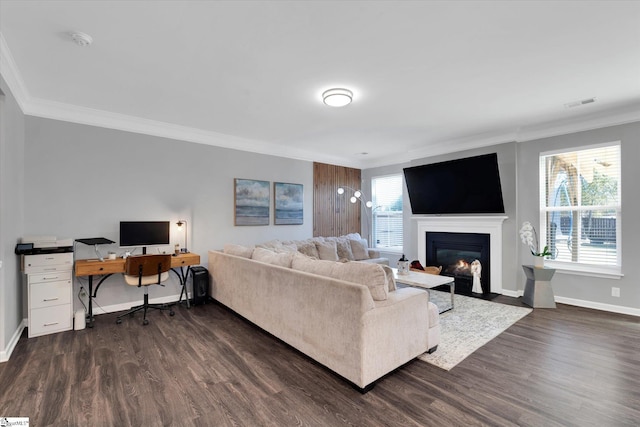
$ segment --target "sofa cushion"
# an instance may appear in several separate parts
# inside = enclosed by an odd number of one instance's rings
[[[244,257],[245,258],[251,258],[253,253],[254,249],[253,247],[247,247],[239,245],[233,244],[225,244],[223,251],[227,254]]]
[[[324,241],[316,241],[315,243],[319,256],[319,260],[338,261],[339,258],[337,251],[336,242],[329,240]]]
[[[384,271],[387,279],[388,287],[388,291],[391,292],[396,290],[397,289],[394,274],[392,268],[387,265],[380,264]]]
[[[291,268],[292,260],[295,252],[276,252],[266,249],[257,247],[253,250],[252,259],[259,261],[284,267]]]
[[[281,245],[281,241],[278,239],[274,239],[272,240],[260,243],[255,245],[256,248],[273,249],[277,246]]]
[[[335,239],[337,250],[338,259],[351,261],[355,260],[354,254],[353,254],[350,242],[346,237],[339,237]]]
[[[343,263],[324,260],[314,260],[301,254],[297,254],[293,256],[292,269],[298,270],[359,284],[367,286],[373,299],[377,301],[382,301],[387,299],[389,286],[385,272],[381,265],[358,262],[349,262]]]
[[[362,260],[369,259],[369,254],[367,241],[364,239],[349,239],[350,246],[355,260]]]
[[[319,254],[314,241],[308,240],[300,241],[296,242],[297,250],[299,252],[302,254],[312,258],[319,259]]]

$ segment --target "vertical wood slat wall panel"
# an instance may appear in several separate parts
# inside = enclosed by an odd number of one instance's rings
[[[351,193],[348,189],[342,196],[337,194],[337,188],[344,185],[358,190],[361,185],[361,170],[314,162],[313,167],[313,180],[314,184],[313,199],[313,236],[337,236],[350,233],[361,232],[361,208],[360,203],[352,204],[349,200]]]

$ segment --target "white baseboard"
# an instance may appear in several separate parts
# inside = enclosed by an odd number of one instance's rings
[[[110,313],[128,310],[133,306],[142,305],[143,300],[138,300],[125,303],[122,303],[105,306],[97,306],[94,302],[93,307],[93,312],[94,316]],[[177,302],[181,294],[177,294],[150,299],[149,302],[159,304]]]
[[[23,319],[14,333],[11,338],[8,344],[6,349],[0,351],[0,363],[8,361],[13,351],[19,340],[19,339],[27,324],[27,319]]]
[[[640,309],[629,307],[600,303],[570,298],[555,296],[555,301],[559,303],[577,306],[581,307],[594,309],[598,310],[630,315],[635,316],[640,316]]]
[[[503,288],[501,294],[510,297],[517,298],[522,296],[523,295],[523,291],[520,290],[516,291],[507,290]]]
[[[557,296],[555,296],[555,302],[570,305],[593,309],[635,316],[640,316],[640,309],[629,307],[620,306],[589,301]],[[509,296],[509,297],[518,298],[523,296],[523,290],[514,291],[502,289],[502,295]]]

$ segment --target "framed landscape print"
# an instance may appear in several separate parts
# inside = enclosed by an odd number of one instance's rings
[[[235,209],[235,226],[254,225],[269,225],[270,211],[270,182],[257,180],[241,179],[234,179],[235,189],[235,199],[234,203]]]
[[[275,221],[275,225],[294,225],[303,224],[303,184],[280,183],[276,182],[274,186]]]

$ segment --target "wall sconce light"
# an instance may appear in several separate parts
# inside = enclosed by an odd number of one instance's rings
[[[188,253],[187,238],[187,221],[185,220],[180,220],[175,224],[178,226],[178,230],[182,231],[182,230],[184,226],[184,246],[181,250],[181,252],[186,253]]]

